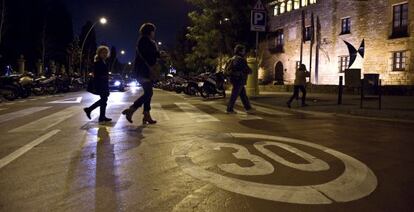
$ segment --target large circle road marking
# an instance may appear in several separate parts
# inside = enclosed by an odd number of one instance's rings
[[[375,175],[366,165],[354,158],[332,149],[319,145],[301,140],[283,137],[258,134],[230,133],[231,137],[246,139],[258,139],[263,141],[258,143],[260,148],[266,145],[271,145],[267,142],[272,141],[304,145],[310,147],[320,150],[337,158],[343,162],[345,166],[345,170],[340,176],[333,180],[324,184],[304,186],[291,186],[275,185],[251,182],[221,175],[207,170],[195,164],[192,159],[191,152],[192,146],[196,145],[200,147],[203,145],[196,141],[192,141],[176,147],[172,153],[176,158],[177,164],[182,168],[184,172],[200,180],[211,183],[220,188],[228,191],[248,196],[267,200],[299,204],[331,204],[335,202],[347,202],[357,200],[367,196],[373,192],[377,186],[377,179]],[[311,159],[319,164],[326,163],[318,159],[315,160]],[[283,162],[279,157],[273,156],[275,158]],[[322,170],[327,168],[324,164]],[[305,154],[308,158],[310,155]],[[286,145],[282,147],[288,148]]]

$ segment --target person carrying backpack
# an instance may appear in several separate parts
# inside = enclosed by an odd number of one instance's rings
[[[250,102],[247,96],[245,86],[247,82],[248,75],[252,73],[252,71],[247,63],[246,56],[246,47],[242,45],[236,45],[234,52],[234,56],[230,59],[226,65],[225,70],[225,74],[230,77],[230,81],[232,85],[232,91],[230,99],[228,103],[227,110],[227,114],[235,114],[234,107],[236,101],[239,96],[241,100],[246,111],[250,112],[252,109]]]

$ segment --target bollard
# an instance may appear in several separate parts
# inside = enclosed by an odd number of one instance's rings
[[[340,76],[339,79],[338,95],[338,105],[341,105],[342,104],[343,88],[343,76]]]
[[[26,60],[25,60],[23,55],[20,55],[20,57],[17,61],[18,67],[18,72],[19,74],[23,74],[25,71],[25,64]]]
[[[248,59],[247,57],[248,66],[251,68],[253,72],[248,77],[246,89],[247,95],[250,97],[254,97],[259,95],[258,75],[258,64],[256,58],[250,57]]]

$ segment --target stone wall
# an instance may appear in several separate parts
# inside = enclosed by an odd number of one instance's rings
[[[274,42],[274,38],[269,38],[261,42],[261,52],[263,56],[263,69],[265,70],[261,76],[265,82],[274,79],[275,66],[277,62],[282,62],[285,69],[284,79],[287,84],[293,83],[296,61],[300,61],[301,27],[301,11],[306,10],[306,26],[310,25],[312,11],[316,21],[316,17],[320,18],[322,40],[319,55],[319,71],[318,84],[338,84],[338,77],[344,74],[339,72],[338,62],[339,56],[349,55],[348,50],[343,40],[353,44],[357,49],[360,45],[362,40],[365,39],[365,59],[359,56],[352,68],[361,68],[363,73],[379,73],[384,85],[414,85],[414,54],[412,53],[414,46],[414,0],[409,0],[409,29],[410,37],[394,39],[390,39],[392,28],[392,5],[404,2],[404,0],[320,0],[315,4],[303,8],[269,18],[269,31],[272,32],[282,28],[284,32],[284,53],[275,53],[268,50],[269,42]],[[406,71],[396,72],[392,71],[392,52],[407,50],[407,64]],[[341,19],[345,17],[351,17],[351,34],[341,35]],[[303,62],[309,69],[310,59],[310,41],[304,43],[303,54]],[[316,44],[313,48],[312,71],[312,82],[316,84],[315,75],[315,64]]]

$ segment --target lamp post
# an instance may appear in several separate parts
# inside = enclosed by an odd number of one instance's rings
[[[87,39],[89,35],[97,24],[99,23],[103,25],[107,24],[107,19],[104,17],[101,18],[93,24],[85,36],[85,37],[82,43],[81,47],[80,56],[80,61],[79,59],[80,64],[79,66],[80,68],[79,70],[82,74],[82,60],[84,47]],[[86,79],[86,71],[84,74],[84,78]]]

